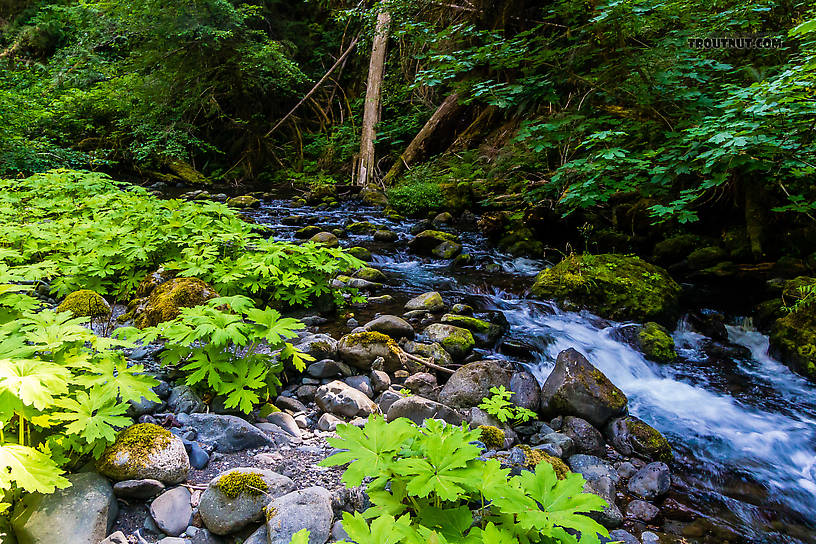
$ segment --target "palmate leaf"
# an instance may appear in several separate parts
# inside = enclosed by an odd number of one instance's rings
[[[57,399],[56,405],[65,410],[54,414],[55,418],[68,423],[65,433],[77,435],[88,444],[93,444],[98,441],[112,442],[116,436],[116,429],[127,426],[132,423],[131,419],[123,415],[127,408],[126,404],[117,402],[99,388],[95,387],[88,392],[84,391],[76,391],[73,397]]]
[[[371,544],[399,544],[412,531],[410,517],[407,513],[396,520],[392,515],[383,515],[373,520],[369,526],[367,519],[357,512],[353,514],[346,512],[343,516],[343,528],[348,534],[352,542]]]
[[[256,391],[266,385],[266,376],[268,372],[268,367],[260,361],[251,361],[247,358],[240,358],[235,360],[233,367],[234,378],[223,382],[219,393],[228,395],[225,401],[226,408],[233,408],[237,407],[243,412],[248,414],[252,411],[253,405],[259,403],[259,397]]]
[[[69,371],[64,367],[44,361],[29,359],[1,359],[0,364],[0,390],[5,390],[21,400],[24,404],[33,406],[38,410],[43,410],[52,405],[56,397],[67,392],[68,388],[68,381],[71,376]]]
[[[296,330],[304,329],[305,325],[297,319],[289,318],[282,318],[280,313],[275,310],[266,308],[265,310],[256,309],[252,309],[247,312],[247,317],[255,322],[255,334],[259,337],[265,338],[270,345],[277,346],[284,339],[289,339],[297,336]]]
[[[0,490],[8,490],[14,485],[28,492],[52,493],[58,488],[62,489],[71,486],[70,482],[62,476],[63,472],[48,455],[34,448],[15,444],[0,445]]]
[[[144,373],[144,367],[140,365],[135,365],[128,367],[127,361],[119,354],[108,353],[94,359],[83,365],[85,372],[74,379],[77,384],[89,389],[95,387],[99,388],[104,395],[113,398],[118,398],[120,402],[139,401],[143,398],[155,402],[159,402],[159,398],[152,388],[159,384],[156,379]]]
[[[328,443],[337,449],[346,450],[335,454],[320,462],[320,466],[335,466],[350,463],[341,480],[349,487],[359,486],[366,476],[380,476],[386,466],[390,465],[397,451],[401,449],[405,440],[417,432],[417,427],[409,420],[401,418],[387,424],[381,416],[371,416],[363,429],[350,425],[339,425],[336,431],[339,437],[327,439]]]

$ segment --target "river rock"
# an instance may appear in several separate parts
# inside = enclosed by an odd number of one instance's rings
[[[284,412],[276,412],[268,415],[266,418],[269,423],[276,425],[294,437],[299,438],[301,437],[301,432],[293,416]]]
[[[599,513],[593,512],[590,516],[608,529],[619,527],[623,521],[623,516],[615,503],[616,494],[614,482],[608,476],[602,476],[591,480],[587,480],[584,487],[584,492],[591,493],[600,496],[607,502],[607,506]]]
[[[803,294],[808,292],[816,286],[816,278],[801,276],[783,283],[783,296],[785,301],[791,301],[792,311],[775,320],[769,333],[770,353],[788,365],[794,370],[816,382],[816,304],[795,304],[802,300]]]
[[[406,321],[399,317],[391,315],[382,315],[364,325],[365,330],[380,332],[398,340],[402,338],[413,338],[415,333],[413,327]]]
[[[450,259],[461,253],[462,247],[457,236],[445,232],[433,230],[425,230],[416,235],[408,244],[409,250],[420,255],[437,257],[443,259]]]
[[[611,420],[604,429],[604,433],[610,443],[617,451],[626,456],[631,456],[634,452],[649,459],[654,459],[666,462],[673,459],[671,447],[667,439],[658,431],[635,416],[629,415]]]
[[[428,312],[438,312],[444,310],[445,305],[441,296],[439,293],[434,291],[422,294],[408,301],[404,307],[406,311],[416,311],[420,310]]]
[[[338,341],[326,334],[314,334],[306,336],[297,344],[297,348],[313,357],[317,360],[332,359],[336,357]]]
[[[328,232],[318,232],[309,238],[309,241],[330,248],[334,248],[339,247],[339,241],[336,235]]]
[[[107,537],[106,539],[98,544],[130,544],[126,536],[120,531],[116,531]]]
[[[378,412],[378,407],[367,395],[343,382],[335,380],[318,388],[315,397],[315,402],[322,411],[351,418],[360,416],[365,417]]]
[[[165,490],[165,486],[162,482],[152,479],[141,479],[137,480],[127,480],[116,482],[113,486],[113,491],[116,497],[126,499],[138,499],[143,500],[154,497]]]
[[[613,483],[617,483],[620,479],[618,474],[613,466],[600,458],[595,456],[583,454],[577,454],[569,457],[568,462],[570,469],[574,472],[579,473],[588,481],[597,479],[603,477],[609,478]]]
[[[388,374],[385,372],[377,370],[373,370],[369,375],[370,383],[376,395],[387,389],[391,386],[391,380]]]
[[[25,495],[17,505],[11,518],[11,524],[19,544],[51,544],[63,542],[73,544],[97,544],[109,534],[118,513],[118,507],[110,483],[104,478],[95,472],[86,472],[66,476],[72,486],[47,495],[36,493]]]
[[[300,444],[302,441],[300,436],[295,436],[278,425],[267,422],[260,422],[253,425],[258,429],[270,436],[277,446],[290,446],[294,444]]]
[[[438,343],[430,343],[430,344],[415,342],[406,342],[404,349],[409,353],[417,355],[426,358],[432,358],[434,363],[441,366],[447,366],[453,364],[453,360],[448,352]]]
[[[609,537],[611,541],[620,541],[621,544],[641,544],[639,540],[635,536],[628,532],[624,530],[620,529],[616,529],[609,532]]]
[[[567,416],[564,420],[561,432],[571,439],[577,452],[599,456],[605,455],[605,450],[603,437],[600,432],[596,429],[587,421],[577,417]]]
[[[567,457],[571,456],[575,449],[573,440],[568,436],[560,432],[552,432],[544,435],[542,442],[544,444],[551,444],[559,447],[562,452],[563,457]]]
[[[455,408],[468,408],[480,404],[484,398],[491,396],[490,388],[500,386],[509,387],[510,375],[497,361],[485,360],[467,364],[457,370],[449,379],[439,394],[439,402]]]
[[[470,331],[466,329],[446,324],[437,323],[429,326],[425,329],[423,333],[430,341],[439,343],[451,356],[455,360],[462,360],[470,354],[475,346],[475,341]]]
[[[165,534],[176,537],[182,534],[192,522],[193,512],[191,504],[191,493],[186,487],[177,487],[167,491],[152,501],[149,508],[150,514],[157,527]]]
[[[408,377],[403,384],[406,389],[419,396],[433,400],[436,395],[437,381],[435,376],[426,372],[419,372]]]
[[[664,327],[654,322],[648,322],[638,331],[637,338],[637,343],[642,353],[650,360],[660,363],[673,363],[677,358],[677,354],[675,350],[675,343],[668,330]]]
[[[333,517],[331,492],[321,487],[310,487],[305,489],[292,492],[272,500],[266,508],[266,523],[268,544],[289,544],[294,534],[304,528],[310,531],[309,544],[323,544],[329,539]]]
[[[376,241],[386,243],[391,243],[395,242],[399,239],[399,235],[395,232],[387,229],[379,229],[373,233],[373,239]]]
[[[655,462],[647,465],[632,476],[628,483],[627,488],[630,492],[647,500],[652,500],[664,494],[669,490],[671,482],[669,467],[665,463],[659,462]]]
[[[199,512],[206,528],[216,535],[226,535],[237,531],[254,522],[261,520],[263,509],[271,499],[287,494],[295,489],[295,483],[289,478],[269,470],[244,467],[237,467],[222,473],[210,481],[199,502]]]
[[[354,388],[360,391],[370,398],[374,398],[374,391],[371,384],[369,376],[356,375],[358,376],[352,376],[345,378],[344,382]]]
[[[626,506],[625,513],[627,517],[637,519],[648,523],[655,519],[659,515],[660,511],[657,507],[647,502],[640,500],[633,500]]]
[[[453,314],[446,314],[441,318],[442,323],[450,324],[470,331],[478,345],[485,347],[493,347],[501,337],[505,330],[502,326],[469,316]]]
[[[570,348],[561,352],[557,358],[555,366],[542,387],[541,396],[541,411],[546,414],[571,415],[585,419],[594,425],[601,427],[610,419],[626,413],[628,401],[625,395],[610,380],[575,349]]]
[[[377,358],[382,357],[384,370],[388,372],[394,372],[402,367],[402,357],[398,346],[393,339],[381,332],[359,332],[346,335],[338,342],[338,355],[345,362],[354,367],[364,370],[370,370],[372,365]]]
[[[387,414],[391,406],[397,401],[405,397],[404,395],[392,389],[387,389],[381,393],[381,394],[376,400],[377,403],[382,413]]]
[[[371,267],[363,267],[358,270],[354,273],[354,277],[362,279],[367,281],[381,283],[386,282],[388,278],[383,272],[375,268]]]
[[[324,359],[312,363],[307,367],[306,372],[307,375],[315,378],[326,378],[342,376],[349,376],[353,374],[352,369],[344,363],[328,359]]]
[[[183,441],[166,429],[150,423],[140,423],[127,428],[118,435],[114,443],[107,448],[97,463],[98,470],[105,476],[116,481],[149,479],[158,480],[166,484],[175,484],[185,480],[191,467]]]
[[[438,402],[416,396],[409,396],[395,401],[390,406],[387,413],[387,420],[390,422],[402,417],[409,419],[420,426],[425,419],[440,419],[455,425],[460,425],[463,420],[463,416],[453,409]]]
[[[155,287],[149,295],[140,301],[133,311],[136,327],[143,328],[156,325],[160,323],[172,320],[179,316],[181,308],[192,307],[204,304],[209,300],[218,296],[214,288],[197,278],[172,278]]]
[[[176,414],[181,413],[190,413],[203,412],[206,406],[199,396],[187,385],[181,385],[172,388],[168,401],[168,406],[172,412]]]
[[[510,400],[517,406],[536,412],[539,410],[540,402],[540,395],[541,391],[538,382],[534,376],[528,372],[524,371],[520,371],[513,374],[510,379],[509,386],[509,390],[514,393]]]
[[[196,440],[201,443],[212,447],[220,453],[232,453],[258,447],[275,445],[274,439],[245,420],[236,416],[226,415],[196,413],[188,415],[179,416],[179,420],[182,424],[192,426],[197,432]]]
[[[323,413],[320,417],[317,423],[318,430],[325,431],[335,431],[337,425],[346,423],[345,421],[332,414],[328,413]]]
[[[295,398],[289,397],[290,396],[279,395],[275,401],[275,404],[279,409],[288,411],[292,413],[305,412],[307,411],[307,406]]]
[[[226,202],[228,206],[241,209],[250,208],[255,208],[260,207],[261,203],[260,200],[250,195],[242,195],[229,198]]]

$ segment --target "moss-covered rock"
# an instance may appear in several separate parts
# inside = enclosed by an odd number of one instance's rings
[[[503,430],[497,427],[489,425],[481,425],[477,427],[480,431],[481,440],[488,449],[499,450],[504,448],[505,438],[505,434]]]
[[[402,354],[400,348],[392,338],[380,332],[371,331],[349,334],[340,339],[337,349],[340,359],[352,366],[365,370],[370,370],[374,361],[379,357],[384,358],[384,371],[393,372],[402,368]]]
[[[78,290],[67,295],[55,311],[60,312],[71,312],[74,317],[104,317],[110,315],[111,308],[107,301],[100,295],[90,290]]]
[[[321,232],[323,230],[319,227],[314,225],[309,225],[298,229],[295,233],[295,237],[299,239],[305,239],[310,238],[315,235]]]
[[[613,447],[622,454],[627,456],[638,454],[652,460],[670,462],[673,458],[671,446],[666,438],[658,431],[638,418],[630,415],[614,419],[604,428],[604,433]]]
[[[252,196],[248,195],[243,195],[230,198],[227,201],[227,205],[231,207],[241,209],[252,208],[256,208],[260,207],[261,203],[258,199]]]
[[[451,356],[455,360],[462,360],[470,354],[475,346],[475,341],[472,334],[469,330],[459,327],[447,324],[433,324],[425,329],[424,334],[427,337],[433,342],[438,342]]]
[[[450,259],[461,253],[462,247],[457,236],[449,233],[433,230],[425,230],[416,235],[416,237],[409,242],[409,249],[414,253],[421,255],[437,257],[443,259]]]
[[[724,249],[718,246],[709,246],[696,249],[689,254],[687,260],[689,267],[695,270],[701,270],[711,267],[720,262],[726,260],[728,256]]]
[[[348,232],[352,234],[370,234],[378,230],[378,227],[372,223],[368,221],[364,221],[362,222],[354,222],[349,224],[345,227]]]
[[[525,454],[526,464],[527,468],[533,469],[543,461],[551,465],[556,475],[559,480],[565,479],[571,472],[568,466],[560,459],[548,454],[544,451],[539,449],[533,448],[527,445],[521,445],[520,447]]]
[[[393,243],[399,240],[399,235],[398,233],[388,229],[380,229],[373,233],[373,239],[376,241],[386,243]]]
[[[178,317],[180,308],[198,306],[219,295],[213,288],[198,278],[174,278],[156,287],[147,298],[138,305],[134,312],[136,327],[143,328],[156,325],[160,323],[174,319]]]
[[[479,345],[493,347],[504,332],[504,328],[499,325],[492,323],[473,317],[455,314],[444,314],[441,321],[445,323],[469,330],[473,335],[474,338]]]
[[[364,267],[354,272],[354,277],[360,278],[368,281],[381,283],[387,280],[387,276],[381,271],[377,269],[370,267]]]
[[[782,301],[792,311],[775,321],[770,332],[770,342],[772,353],[796,371],[812,380],[816,380],[816,278],[800,276],[784,284]]]
[[[150,423],[140,423],[127,428],[118,435],[114,443],[107,448],[96,464],[99,472],[110,479],[117,481],[136,479],[151,479],[158,480],[166,484],[175,484],[185,480],[190,469],[190,463],[182,440],[164,428]]]
[[[638,333],[638,342],[641,350],[647,358],[660,363],[669,363],[675,361],[677,357],[674,340],[665,328],[654,322],[648,322],[642,327]]]
[[[667,265],[679,262],[686,259],[689,254],[701,245],[702,240],[700,236],[685,233],[672,236],[655,244],[653,251],[653,257],[656,262]]]
[[[350,254],[356,258],[366,262],[369,262],[373,260],[371,252],[367,248],[357,246],[345,249],[346,253]]]
[[[576,309],[588,308],[604,317],[620,320],[646,321],[650,320],[669,321],[676,316],[680,287],[664,269],[646,262],[637,257],[612,254],[592,255],[570,255],[553,267],[540,272],[532,289],[534,295],[541,298],[552,299]]]
[[[339,241],[336,235],[332,233],[328,232],[319,232],[308,239],[310,241],[322,245],[329,248],[334,248],[339,247]]]
[[[429,312],[437,312],[443,310],[445,305],[440,293],[434,291],[419,295],[408,301],[404,307],[406,311],[412,311],[421,310]]]

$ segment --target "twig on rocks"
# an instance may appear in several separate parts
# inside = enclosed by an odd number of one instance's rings
[[[449,374],[453,375],[455,371],[436,364],[432,362],[433,359],[426,360],[422,358],[415,355],[403,352],[407,359],[424,365],[432,369]]]

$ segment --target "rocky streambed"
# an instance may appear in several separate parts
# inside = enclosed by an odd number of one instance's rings
[[[122,434],[98,464],[70,477],[75,486],[48,497],[34,497],[13,519],[18,542],[155,543],[210,542],[287,543],[297,529],[310,528],[314,544],[343,538],[341,512],[366,509],[366,496],[361,489],[346,490],[340,481],[341,469],[317,466],[332,451],[326,440],[341,421],[362,425],[368,416],[406,417],[418,423],[428,418],[483,427],[483,456],[499,458],[516,472],[544,462],[583,474],[589,490],[606,498],[609,505],[598,518],[623,543],[816,543],[812,512],[816,510],[816,402],[810,385],[767,356],[767,338],[711,309],[692,309],[673,331],[663,328],[670,305],[679,308],[680,286],[648,290],[663,293],[657,301],[640,297],[649,325],[601,319],[579,307],[547,301],[542,284],[531,297],[534,275],[548,264],[496,253],[471,227],[477,218],[454,219],[443,214],[432,222],[408,224],[355,202],[320,208],[269,199],[252,203],[244,214],[281,239],[315,239],[349,248],[372,266],[336,281],[368,293],[368,303],[341,310],[340,316],[309,314],[302,316],[309,327],[298,340],[299,347],[316,358],[301,377],[293,374],[275,402],[276,412],[239,417],[219,407],[219,398],[205,401],[187,386],[173,386],[173,374],[153,364],[157,345],[136,349],[129,357],[153,368],[163,381],[156,390],[163,402],[134,405],[130,414],[141,423]],[[538,414],[539,418],[510,428],[477,407],[495,386],[514,391],[513,402]],[[647,267],[637,273],[665,287],[669,280]],[[616,319],[637,319],[622,312]]]

